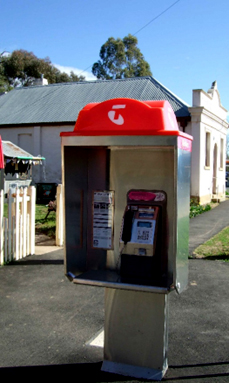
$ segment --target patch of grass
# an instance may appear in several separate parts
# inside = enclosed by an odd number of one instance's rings
[[[52,238],[55,238],[56,222],[56,213],[51,211],[46,219],[45,218],[48,211],[48,207],[46,205],[42,205],[38,204],[40,205],[36,205],[35,224],[35,229],[37,234],[41,233],[46,235]]]
[[[224,229],[209,240],[195,249],[194,255],[199,258],[212,259],[220,259],[225,261],[229,261],[229,227],[224,228]]]

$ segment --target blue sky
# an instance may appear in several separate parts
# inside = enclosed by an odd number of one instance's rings
[[[11,52],[16,49],[24,49],[32,52],[39,58],[49,57],[52,63],[62,71],[73,69],[76,73],[85,75],[88,80],[92,79],[91,67],[99,58],[99,52],[102,45],[109,37],[124,38],[128,33],[135,34],[138,39],[138,46],[149,64],[154,77],[187,103],[192,105],[192,89],[202,89],[206,91],[210,88],[213,81],[217,81],[222,105],[229,110],[229,51],[228,47],[229,27],[228,18],[229,4],[228,0],[128,0],[124,1],[118,0],[113,1],[101,0],[94,1],[86,0],[0,0],[0,12],[1,16],[0,31],[0,52],[6,51]]]

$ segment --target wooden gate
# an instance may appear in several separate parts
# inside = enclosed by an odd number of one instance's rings
[[[5,199],[3,190],[0,191],[0,265],[2,265],[13,260],[18,260],[29,255],[35,254],[35,214],[36,194],[36,190],[34,186],[29,186],[31,187],[21,189],[17,188],[15,193],[10,189],[6,201]],[[6,209],[6,203],[7,205],[7,217],[4,216],[4,204]]]

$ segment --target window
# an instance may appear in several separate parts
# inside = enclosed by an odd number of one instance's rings
[[[210,132],[206,132],[206,136],[205,149],[205,167],[210,167]]]
[[[220,169],[223,169],[224,165],[224,140],[222,137],[220,140]]]

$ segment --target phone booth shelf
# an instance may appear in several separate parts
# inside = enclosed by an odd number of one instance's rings
[[[188,277],[189,210],[190,192],[190,168],[192,137],[179,131],[175,115],[168,101],[139,101],[131,99],[120,98],[86,105],[80,112],[73,132],[61,132],[62,168],[62,177],[64,189],[65,223],[65,273],[70,280],[77,284],[105,287],[105,332],[103,370],[141,378],[161,380],[167,370],[168,314],[168,296],[173,289],[180,293],[187,287]]]

